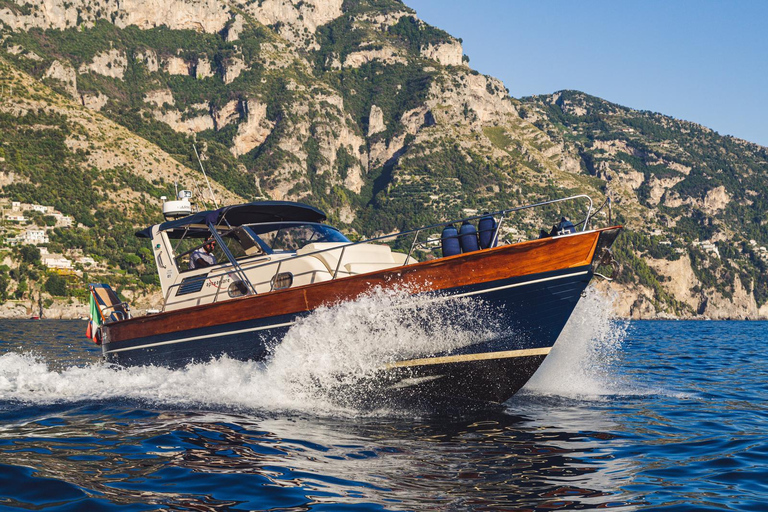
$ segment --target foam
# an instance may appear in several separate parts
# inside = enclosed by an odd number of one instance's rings
[[[320,308],[294,325],[279,344],[276,339],[269,358],[261,363],[236,361],[226,357],[176,370],[159,367],[116,367],[100,363],[60,368],[60,361],[46,361],[40,354],[11,352],[0,356],[0,400],[40,403],[121,399],[131,399],[161,406],[307,412],[320,415],[390,414],[394,411],[364,411],[359,406],[370,392],[369,381],[385,364],[399,360],[456,350],[492,336],[500,328],[487,321],[496,316],[489,306],[476,298],[444,300],[409,295],[409,290],[376,290],[354,301]],[[611,313],[612,299],[590,288],[579,303],[549,356],[522,391],[522,395],[599,399],[614,395],[649,394],[657,391],[637,389],[621,378],[616,366],[622,351],[628,324],[614,319]],[[476,318],[484,318],[484,330],[478,330]]]
[[[622,352],[622,345],[627,336],[628,322],[616,320],[612,312],[613,297],[604,294],[592,287],[588,287],[584,297],[580,300],[552,350],[539,369],[520,392],[533,394],[580,398],[597,398],[612,395],[635,394],[639,391],[620,377],[616,367]]]
[[[165,406],[303,411],[318,414],[359,414],[354,405],[364,400],[368,390],[366,381],[387,363],[456,349],[473,344],[493,335],[494,326],[490,323],[482,330],[477,329],[474,321],[477,317],[492,318],[487,305],[474,297],[446,301],[411,296],[408,290],[376,290],[358,300],[318,309],[294,325],[275,347],[267,361],[261,363],[236,361],[226,357],[176,370],[159,367],[116,367],[101,363],[67,367],[59,370],[51,370],[52,363],[30,353],[6,353],[0,357],[0,399],[43,404],[70,401],[106,400],[124,398]]]

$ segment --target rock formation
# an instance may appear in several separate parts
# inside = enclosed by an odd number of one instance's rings
[[[70,0],[0,0],[1,37],[0,72],[12,78],[18,96],[0,98],[0,111],[12,118],[41,116],[25,128],[31,135],[51,133],[50,143],[87,183],[97,171],[105,180],[93,186],[102,194],[119,189],[121,218],[146,218],[147,191],[165,190],[176,180],[195,181],[198,163],[190,149],[193,141],[216,179],[216,193],[236,201],[239,196],[307,201],[323,208],[355,234],[366,235],[403,228],[414,219],[443,220],[459,216],[464,208],[489,210],[557,196],[588,193],[600,204],[608,194],[613,198],[612,222],[623,222],[628,232],[617,244],[617,267],[601,271],[613,274],[619,315],[636,318],[663,317],[755,318],[768,316],[768,286],[763,278],[768,261],[765,207],[768,149],[717,134],[704,127],[649,112],[638,112],[572,90],[522,99],[512,99],[503,83],[468,67],[460,40],[421,21],[411,9],[396,0],[348,2],[341,0]],[[11,191],[49,169],[33,158],[0,147],[0,185]],[[537,211],[515,218],[514,238],[533,237],[552,220]],[[101,204],[73,205],[83,227]],[[608,223],[605,209],[593,222]],[[33,193],[43,194],[43,183]]]

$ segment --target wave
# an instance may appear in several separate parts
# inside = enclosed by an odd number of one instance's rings
[[[451,299],[411,296],[408,290],[387,290],[377,289],[355,301],[320,308],[293,326],[264,362],[242,362],[225,357],[175,370],[155,366],[123,367],[94,363],[54,370],[41,354],[11,352],[0,356],[0,400],[27,402],[41,404],[69,401],[133,399],[161,406],[280,410],[309,412],[320,415],[391,413],[362,405],[373,390],[371,380],[384,365],[398,360],[455,350],[488,339],[498,327],[487,321],[481,330],[472,319],[494,317],[488,306],[476,298]]]
[[[387,363],[432,354],[450,352],[494,336],[501,327],[488,321],[496,316],[489,306],[475,298],[451,299],[410,295],[409,289],[387,290],[377,289],[357,300],[320,308],[294,325],[280,342],[275,340],[270,357],[264,362],[242,362],[225,357],[175,370],[159,367],[117,367],[98,362],[61,368],[59,361],[45,359],[61,352],[42,353],[39,343],[35,352],[11,352],[0,356],[0,400],[26,402],[41,404],[74,401],[132,399],[164,407],[193,407],[306,412],[318,415],[396,414],[400,411],[370,403],[376,375]],[[617,368],[629,323],[616,320],[611,314],[612,298],[590,287],[579,303],[552,351],[538,371],[520,393],[525,396],[604,399],[614,395],[644,395],[655,392],[628,383]]]
[[[590,285],[580,300],[552,350],[539,369],[520,392],[524,394],[549,395],[582,399],[587,398],[599,399],[616,395],[645,395],[646,391],[626,380],[617,369],[622,353],[622,347],[627,337],[629,323],[615,318],[612,307],[615,297],[601,292]]]

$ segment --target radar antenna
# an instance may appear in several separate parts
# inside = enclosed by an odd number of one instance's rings
[[[214,194],[208,178],[197,149],[195,144],[192,144],[199,163],[201,169],[207,184],[210,193],[214,203],[216,209],[220,208],[219,207],[218,203]]]

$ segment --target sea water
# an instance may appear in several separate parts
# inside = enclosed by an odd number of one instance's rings
[[[582,300],[549,357],[527,386],[500,409],[430,412],[336,400],[340,378],[347,390],[356,386],[382,363],[412,353],[470,345],[495,327],[485,320],[475,329],[467,319],[493,316],[481,303],[462,302],[449,314],[422,303],[399,308],[401,296],[378,292],[356,302],[322,309],[293,327],[265,364],[223,359],[178,370],[112,367],[101,362],[100,349],[84,338],[85,321],[0,320],[0,509],[93,510],[470,510],[565,509],[768,510],[768,322],[623,322],[610,318],[610,300],[590,290]]]

